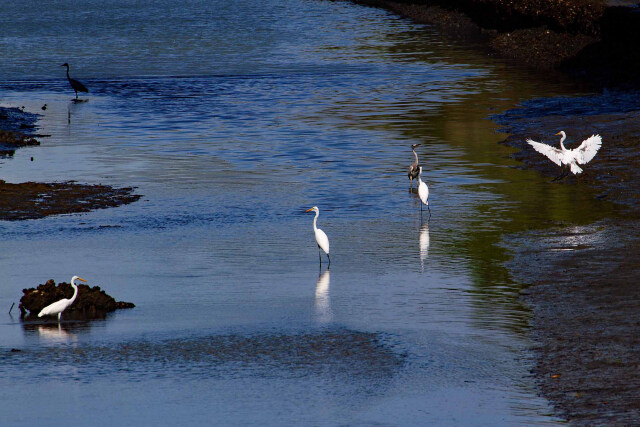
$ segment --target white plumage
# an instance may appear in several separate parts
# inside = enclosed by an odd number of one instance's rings
[[[430,214],[430,209],[428,201],[429,195],[429,190],[427,184],[421,180],[422,171],[422,167],[419,167],[418,182],[418,194],[421,201],[421,213],[422,211],[422,204],[426,205],[429,211],[429,216]]]
[[[42,309],[38,315],[40,317],[51,315],[58,315],[58,321],[60,321],[62,312],[72,304],[75,300],[77,296],[78,289],[74,282],[75,280],[79,280],[85,282],[85,280],[77,276],[73,276],[70,283],[74,291],[73,296],[69,299],[64,298],[47,306]]]
[[[307,212],[314,211],[315,215],[313,224],[315,235],[316,240],[319,250],[321,249],[327,254],[329,265],[330,267],[330,258],[329,254],[330,248],[329,241],[327,236],[322,230],[317,227],[317,219],[319,215],[319,210],[317,206],[315,206],[305,211]],[[320,260],[321,265],[321,256],[319,251]]]
[[[586,164],[594,158],[602,144],[602,138],[598,135],[593,135],[582,142],[580,146],[574,149],[566,149],[563,143],[566,138],[565,131],[561,131],[555,135],[561,135],[560,145],[560,149],[528,139],[527,142],[538,152],[546,156],[553,162],[559,166],[567,165],[573,174],[580,174],[583,170],[577,164]]]

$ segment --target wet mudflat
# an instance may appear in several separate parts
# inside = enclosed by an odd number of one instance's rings
[[[555,424],[560,422],[536,388],[526,334],[530,313],[519,299],[520,286],[504,267],[509,252],[498,245],[505,232],[520,232],[556,221],[589,224],[616,210],[615,205],[549,182],[534,171],[523,171],[487,116],[531,97],[563,94],[572,89],[560,80],[543,88],[526,73],[444,41],[436,34],[379,10],[326,2],[278,2],[277,7],[250,1],[215,7],[194,0],[179,10],[162,1],[144,20],[124,4],[87,3],[101,25],[92,24],[92,40],[103,48],[82,48],[85,25],[67,25],[76,16],[41,17],[47,25],[71,29],[59,41],[76,73],[91,89],[89,102],[72,104],[66,80],[41,63],[20,79],[15,76],[32,60],[15,52],[17,66],[4,69],[3,102],[36,111],[46,101],[48,107],[40,120],[41,132],[51,135],[40,147],[24,147],[0,166],[6,182],[71,180],[136,188],[145,198],[116,209],[1,224],[4,279],[0,299],[7,309],[22,289],[52,277],[59,281],[76,273],[137,306],[96,321],[25,323],[8,317],[0,326],[2,341],[2,416],[9,422],[50,422],[64,416],[65,422],[108,424],[110,420],[95,419],[93,413],[116,413],[123,423],[157,422],[309,424]],[[405,170],[412,160],[409,146],[417,141],[431,195],[432,220],[421,223],[416,195],[410,192]],[[320,207],[319,225],[331,238],[332,272],[319,269],[310,215],[303,212],[315,204]],[[193,40],[189,25],[167,28],[163,19],[169,12],[178,20],[197,20],[206,36]],[[111,29],[136,26],[136,37],[113,41]],[[43,402],[37,413],[25,413],[19,402],[38,397]],[[23,42],[32,49],[51,36],[36,32]],[[113,61],[133,48],[139,56]],[[163,38],[184,43],[150,43]],[[92,58],[82,62],[73,49]]]
[[[638,166],[638,74],[637,25],[631,23],[638,19],[633,3],[613,1],[590,4],[574,1],[546,5],[546,9],[526,2],[516,5],[496,1],[487,3],[461,2],[447,9],[436,6],[365,0],[361,3],[384,7],[418,22],[433,25],[446,36],[471,42],[480,50],[528,64],[533,69],[560,69],[590,87],[606,88],[599,94],[585,94],[578,90],[569,97],[536,98],[525,102],[518,108],[492,117],[510,134],[504,143],[520,150],[511,156],[547,176],[558,176],[558,169],[524,142],[531,138],[554,144],[551,135],[557,130],[568,131],[570,148],[596,132],[606,139],[603,148],[584,174],[566,179],[559,184],[569,186],[573,191],[618,204],[620,209],[609,211],[607,219],[587,226],[576,226],[574,221],[560,221],[542,195],[538,208],[548,212],[548,229],[503,237],[504,244],[515,256],[506,265],[519,282],[536,286],[526,291],[524,301],[532,309],[531,336],[537,342],[535,375],[546,397],[550,399],[558,412],[575,424],[633,424],[638,418],[637,392],[638,324],[633,320],[637,313],[637,278]],[[495,8],[494,13],[483,13],[483,8]],[[586,6],[590,10],[575,13]]]
[[[544,232],[534,232],[519,236],[510,236],[508,245],[516,255],[508,265],[519,280],[534,285],[523,292],[523,298],[533,308],[532,335],[536,343],[535,350],[538,354],[535,371],[540,380],[544,393],[551,398],[559,411],[576,425],[613,424],[634,424],[640,412],[637,399],[640,346],[637,317],[639,296],[637,286],[638,220],[605,220],[589,226],[559,228]],[[548,273],[542,275],[536,274],[541,268]]]
[[[557,223],[550,229],[505,237],[505,244],[515,255],[507,265],[519,281],[534,285],[525,291],[524,300],[533,308],[532,335],[537,343],[536,351],[538,355],[536,371],[545,394],[551,398],[558,409],[577,425],[610,424],[633,424],[640,415],[637,396],[640,324],[636,320],[639,307],[638,272],[638,201],[640,128],[637,113],[640,108],[636,91],[613,91],[598,95],[554,98],[532,100],[498,118],[512,135],[504,142],[521,150],[514,155],[528,166],[550,177],[558,172],[545,161],[530,154],[522,142],[525,134],[540,138],[539,129],[564,128],[569,133],[584,138],[596,131],[605,136],[607,143],[582,176],[570,178],[561,183],[578,191],[591,192],[596,199],[612,201],[619,205],[619,214],[585,226]]]
[[[54,215],[87,212],[92,210],[118,206],[136,201],[142,196],[133,193],[133,189],[129,187],[117,188],[98,184],[90,185],[73,182],[29,182],[9,183],[0,179],[0,220],[20,220],[42,218],[50,215]],[[41,145],[38,138],[44,138],[48,136],[35,134],[36,126],[39,115],[25,111],[16,107],[1,107],[0,112],[0,157],[9,158],[14,155],[17,149],[24,147]]]

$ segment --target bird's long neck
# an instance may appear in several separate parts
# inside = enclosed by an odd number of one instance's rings
[[[564,147],[563,143],[566,138],[566,135],[562,135],[561,137],[560,144],[562,150],[567,150],[565,146]]]
[[[319,215],[319,212],[316,212],[313,223],[314,230],[317,230],[317,219]]]
[[[78,289],[77,284],[76,286],[73,280],[71,282],[71,286],[73,287],[74,291],[73,295],[70,299],[70,303],[71,303],[76,299],[78,291]]]
[[[415,164],[418,164],[418,156],[416,152],[415,153],[415,148],[412,148],[412,150],[415,160]]]
[[[68,80],[70,80],[69,69],[70,68],[68,64],[66,67],[66,75]]]

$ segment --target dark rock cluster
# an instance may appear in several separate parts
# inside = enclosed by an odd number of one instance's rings
[[[78,294],[73,304],[64,311],[63,317],[67,319],[81,319],[104,318],[107,313],[124,308],[132,308],[136,306],[132,303],[128,302],[118,302],[111,296],[107,294],[97,286],[90,287],[81,283],[78,287]],[[37,314],[46,306],[64,298],[71,298],[73,294],[73,289],[69,283],[63,282],[56,285],[53,279],[49,279],[45,284],[41,284],[36,288],[23,289],[23,297],[21,298],[19,307],[22,316],[28,319],[37,318]]]

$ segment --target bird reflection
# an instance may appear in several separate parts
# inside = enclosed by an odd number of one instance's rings
[[[76,341],[76,335],[68,332],[58,323],[57,326],[52,324],[38,325],[37,331],[40,338],[47,342],[52,343],[67,343],[72,341]]]
[[[331,321],[332,315],[330,304],[330,296],[329,292],[330,286],[330,271],[328,268],[324,273],[319,276],[316,287],[315,298],[315,309],[318,320],[322,323],[326,323]]]
[[[424,223],[420,228],[419,243],[420,253],[421,269],[424,273],[424,262],[427,257],[428,259],[428,253],[430,242],[429,228],[428,223]]]

